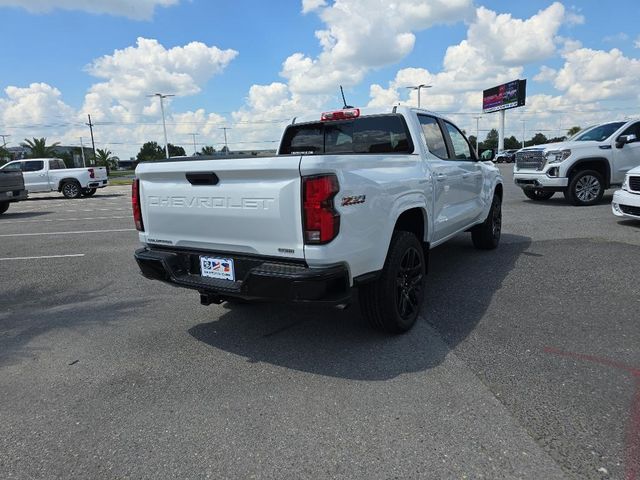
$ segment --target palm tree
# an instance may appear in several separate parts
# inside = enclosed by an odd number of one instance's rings
[[[567,132],[567,136],[570,137],[571,137],[581,131],[581,127],[577,126],[572,126]]]
[[[204,146],[201,151],[201,154],[204,155],[214,155],[216,151],[214,147],[212,146]]]
[[[22,147],[29,148],[31,152],[29,157],[34,158],[47,158],[55,156],[55,147],[59,145],[59,142],[56,142],[51,145],[47,146],[45,137],[39,139],[35,138],[31,140],[27,139],[21,144]]]
[[[110,150],[106,149],[96,149],[96,163],[99,165],[107,165],[111,162],[112,158],[112,153]]]

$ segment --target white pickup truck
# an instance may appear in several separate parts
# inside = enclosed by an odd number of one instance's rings
[[[106,167],[66,168],[63,160],[55,158],[35,158],[9,162],[0,169],[4,171],[22,171],[24,179],[25,188],[31,193],[56,191],[60,192],[67,198],[77,198],[81,196],[93,196],[98,188],[102,188],[108,185]]]
[[[514,170],[514,182],[522,188],[525,195],[532,200],[546,200],[552,197],[555,192],[562,191],[569,202],[579,206],[593,205],[600,202],[606,189],[616,185],[621,185],[627,172],[640,164],[640,120],[607,123],[591,127],[579,133],[565,142],[528,147],[517,152]]]
[[[138,165],[132,189],[134,220],[144,247],[134,252],[143,276],[200,291],[202,305],[237,299],[263,299],[315,303],[343,307],[350,303],[352,287],[358,287],[362,313],[373,326],[389,332],[403,332],[411,328],[420,312],[429,250],[462,232],[471,231],[474,246],[481,249],[496,249],[500,239],[503,186],[498,169],[490,162],[479,161],[464,134],[451,122],[425,110],[397,107],[376,110],[344,109],[295,119],[286,127],[276,156],[144,163]]]

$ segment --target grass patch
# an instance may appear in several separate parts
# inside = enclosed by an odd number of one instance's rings
[[[126,176],[130,176],[135,174],[135,170],[125,170],[119,171],[115,170],[111,170],[109,174],[109,178],[114,177],[114,178]]]
[[[110,178],[109,181],[109,185],[131,185],[133,181],[132,179],[114,179]]]

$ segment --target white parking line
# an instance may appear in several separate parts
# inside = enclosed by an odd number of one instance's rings
[[[61,258],[80,257],[84,257],[86,254],[69,254],[67,255],[54,255],[42,256],[20,257],[12,257],[0,258],[0,261],[21,260],[42,259]]]
[[[101,233],[122,232],[137,231],[134,229],[113,229],[109,230],[98,230],[78,231],[56,232],[29,233],[13,234],[4,234],[0,235],[0,237],[12,237],[35,236],[58,235],[69,235],[84,234]]]
[[[1,225],[10,224],[35,223],[50,222],[80,221],[87,220],[117,219],[129,219],[133,218],[129,215],[125,216],[110,216],[94,217],[72,218],[63,218],[49,219],[27,220],[3,221],[0,222]]]

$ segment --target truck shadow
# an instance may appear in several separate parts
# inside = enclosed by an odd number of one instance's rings
[[[196,325],[188,331],[196,339],[210,346],[239,355],[254,363],[263,362],[305,372],[334,377],[359,380],[388,380],[404,373],[420,371],[438,366],[452,349],[468,335],[482,319],[494,295],[531,243],[528,237],[503,234],[503,244],[495,251],[479,251],[474,249],[468,236],[461,236],[431,251],[430,269],[427,281],[425,305],[420,318],[414,328],[405,335],[389,336],[370,329],[363,321],[356,301],[347,311],[272,304],[225,304],[226,312],[216,321]]]
[[[34,212],[13,212],[10,210],[5,213],[0,217],[0,221],[5,220],[15,220],[24,218],[37,217],[47,215],[54,213],[50,211]]]
[[[524,203],[533,204],[542,206],[553,207],[562,207],[585,208],[590,208],[588,207],[576,207],[566,200],[561,192],[556,192],[552,198],[547,200],[537,201],[532,200],[525,197],[523,200]],[[613,194],[615,190],[609,190],[604,193],[602,200],[595,205],[602,205],[611,203],[613,199]]]

